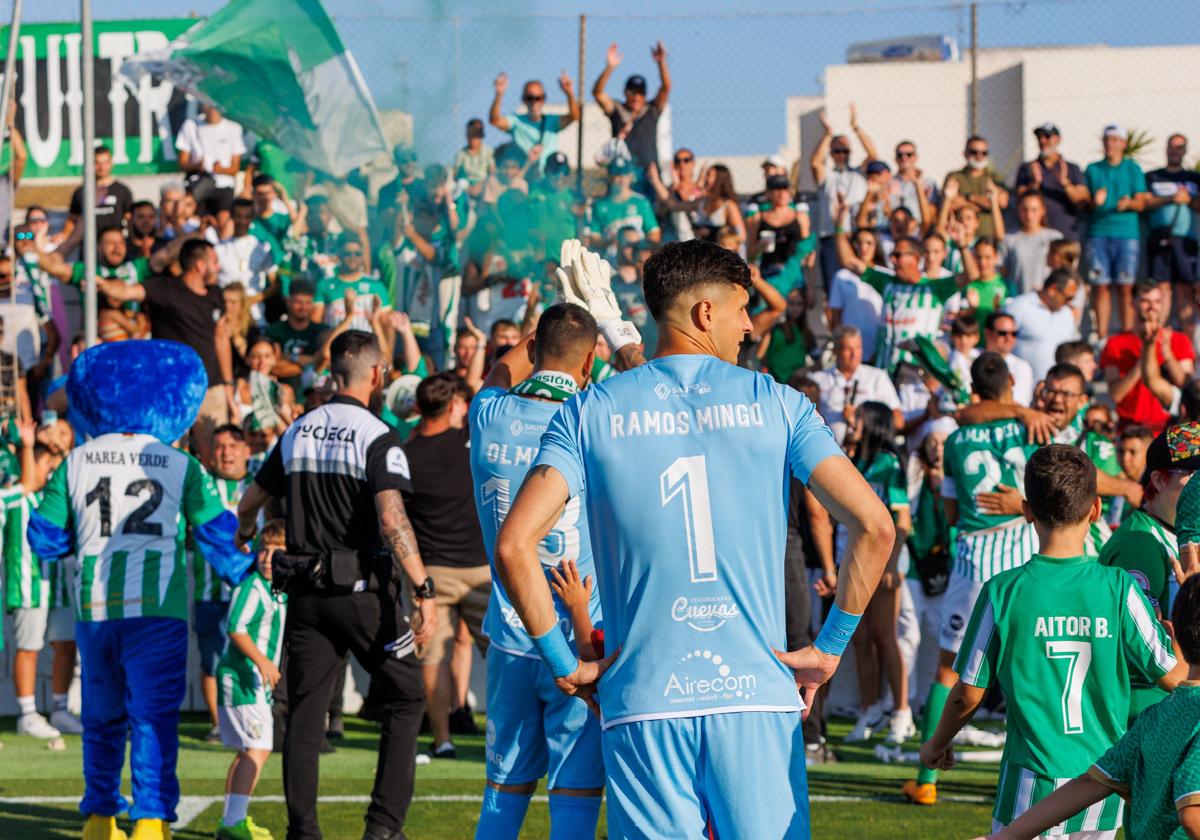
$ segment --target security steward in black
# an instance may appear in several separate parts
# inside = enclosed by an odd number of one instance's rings
[[[424,683],[413,651],[432,637],[436,623],[435,593],[420,556],[400,493],[410,490],[409,467],[397,435],[367,407],[380,405],[388,367],[374,335],[350,330],[336,338],[331,347],[331,370],[338,393],[325,405],[301,416],[287,429],[246,492],[238,508],[240,546],[253,539],[258,511],[270,497],[284,498],[287,551],[273,556],[273,586],[289,595],[285,643],[288,665],[285,677],[289,707],[283,749],[283,772],[289,840],[318,840],[322,837],[317,816],[319,752],[337,671],[347,651],[353,654],[380,690],[385,709],[375,781],[362,840],[405,840],[403,825],[413,792],[417,736],[424,709]],[[405,577],[413,584],[421,621],[414,634],[401,599]]]

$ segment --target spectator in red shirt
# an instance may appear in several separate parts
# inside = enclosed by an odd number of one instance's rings
[[[1133,330],[1119,333],[1110,338],[1104,348],[1100,362],[1122,425],[1137,424],[1148,427],[1157,433],[1165,427],[1172,413],[1177,412],[1181,389],[1193,375],[1195,352],[1185,335],[1173,332],[1166,324],[1167,314],[1162,293],[1154,281],[1144,281],[1137,286],[1135,302],[1137,317]],[[1152,347],[1157,350],[1153,353],[1145,352]]]

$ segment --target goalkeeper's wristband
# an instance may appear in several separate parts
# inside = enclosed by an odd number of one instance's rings
[[[576,671],[578,666],[578,659],[571,649],[560,627],[556,623],[550,630],[539,636],[531,636],[531,640],[538,654],[549,668],[555,679],[568,676]]]
[[[613,352],[626,345],[640,343],[642,339],[638,330],[631,322],[615,318],[598,322],[598,326],[608,345]]]
[[[815,648],[824,653],[837,656],[841,656],[849,643],[860,621],[863,616],[848,613],[844,611],[834,603],[814,644]]]

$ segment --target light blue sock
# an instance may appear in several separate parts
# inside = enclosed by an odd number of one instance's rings
[[[550,840],[583,840],[583,838],[595,838],[601,804],[601,797],[583,797],[556,795],[549,795],[550,825]]]
[[[519,832],[532,797],[527,795],[503,792],[488,786],[485,790],[480,817],[475,836],[475,840],[517,840]]]

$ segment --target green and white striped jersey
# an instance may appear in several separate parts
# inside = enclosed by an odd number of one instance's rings
[[[102,435],[74,449],[51,476],[38,512],[48,520],[74,535],[75,556],[66,561],[72,584],[77,621],[92,621],[149,616],[188,619],[188,606],[185,549],[186,524],[201,525],[224,512],[224,506],[209,476],[192,456],[169,446],[146,434],[113,434]]]
[[[9,611],[22,608],[52,608],[71,605],[68,582],[61,563],[45,563],[32,552],[27,539],[27,529],[31,511],[40,503],[42,493],[26,494],[20,485],[0,491],[0,526],[3,542],[5,609]]]
[[[920,335],[934,340],[941,331],[945,302],[958,292],[957,279],[954,275],[943,278],[923,278],[916,284],[902,281],[890,270],[870,267],[861,276],[862,281],[876,290],[882,297],[882,324],[878,333],[875,365],[893,374],[899,361],[913,362],[911,354],[900,349],[900,344]]]
[[[199,554],[189,533],[187,548],[188,560],[192,570],[193,590],[193,600],[198,602],[205,601],[226,602],[230,600],[231,588],[219,578],[211,566]],[[249,473],[243,479],[228,479],[214,476],[212,480],[226,510],[236,513],[237,507],[243,493],[252,479]]]
[[[1171,643],[1140,588],[1126,572],[1101,565],[1093,557],[1053,558],[1036,554],[1025,565],[993,576],[981,590],[954,666],[965,684],[986,689],[998,681],[1007,697],[1008,730],[994,812],[995,819],[1006,826],[1057,787],[1086,771],[1096,758],[1125,734],[1132,678],[1153,683],[1176,666]],[[1111,830],[1119,826],[1121,807],[1115,796],[1073,817],[1051,834],[1089,830]]]
[[[226,633],[244,633],[250,637],[256,649],[277,666],[281,660],[283,635],[286,619],[286,595],[273,593],[269,582],[256,571],[239,584],[234,591],[232,604],[226,618]],[[216,674],[219,705],[232,706],[271,703],[271,696],[256,665],[228,641],[218,664]]]
[[[943,498],[958,501],[957,526],[964,535],[998,527],[1013,521],[1013,516],[988,514],[979,510],[976,499],[979,494],[993,491],[999,486],[1015,488],[1023,493],[1025,465],[1029,454],[1037,447],[1027,443],[1027,430],[1018,420],[1006,419],[987,423],[962,427],[948,437],[945,446],[945,475],[941,490]]]

